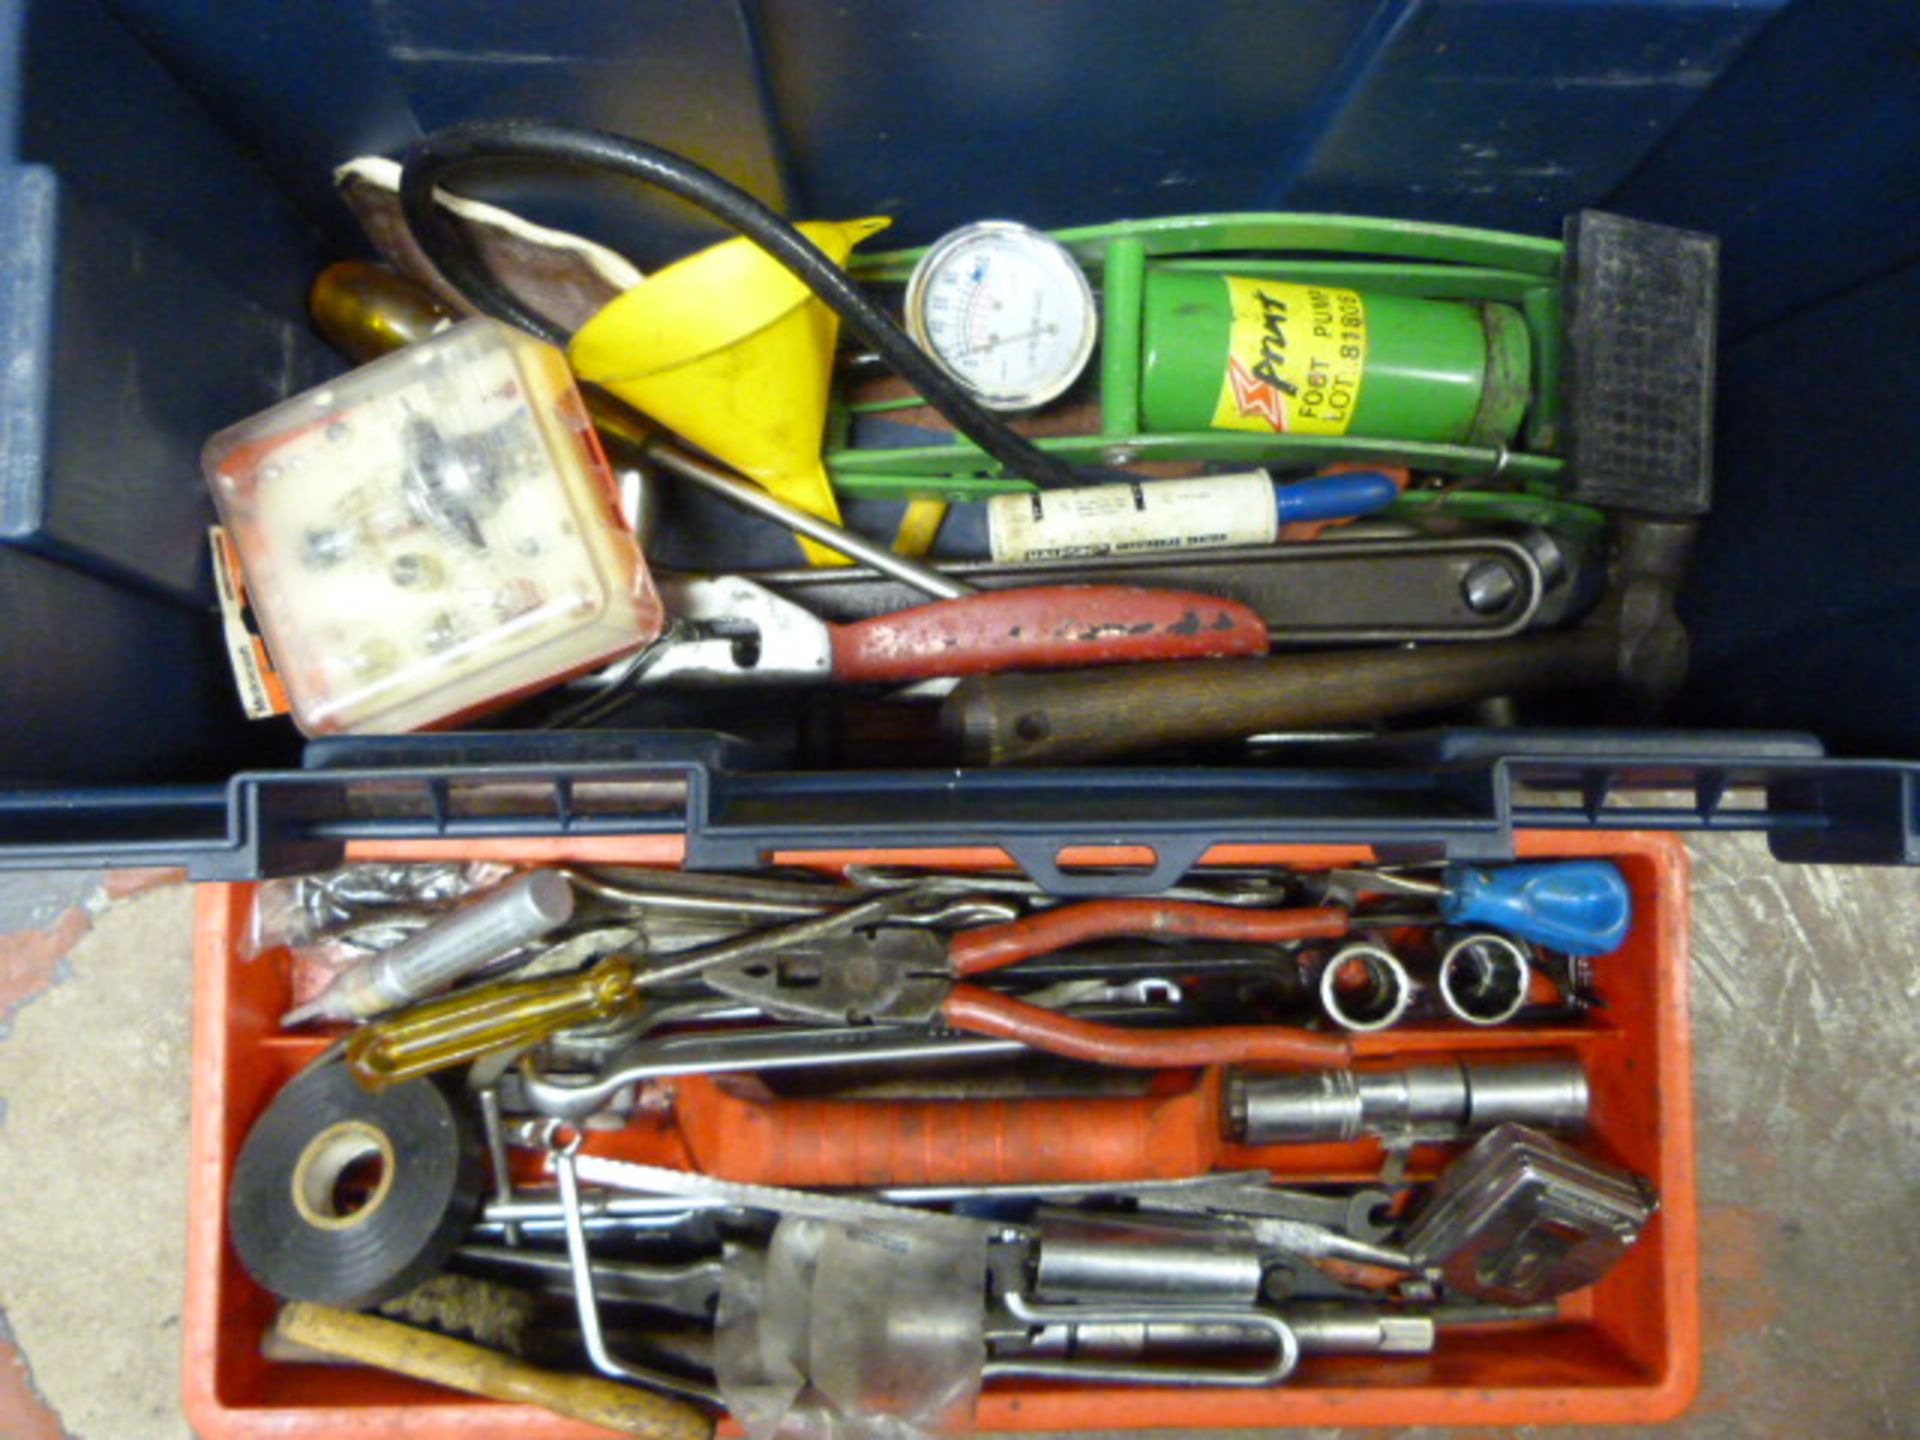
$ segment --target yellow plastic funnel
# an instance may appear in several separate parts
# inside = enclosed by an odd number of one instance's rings
[[[569,350],[574,369],[582,379],[602,385],[649,416],[803,510],[838,521],[839,511],[820,453],[838,317],[797,278],[748,239],[738,238],[708,248],[650,276],[603,308],[575,334]],[[844,222],[806,222],[796,227],[837,264],[844,264],[854,245],[892,222],[876,217]],[[803,539],[800,544],[815,564],[847,563],[838,554]]]

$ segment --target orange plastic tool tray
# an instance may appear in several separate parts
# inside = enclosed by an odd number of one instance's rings
[[[1667,834],[1532,833],[1519,837],[1523,857],[1608,856],[1622,865],[1636,900],[1636,924],[1623,950],[1596,963],[1606,1007],[1579,1031],[1401,1031],[1359,1038],[1362,1054],[1413,1057],[1448,1052],[1577,1052],[1592,1079],[1592,1148],[1653,1178],[1664,1206],[1635,1249],[1600,1285],[1564,1301],[1559,1322],[1522,1333],[1450,1331],[1430,1357],[1313,1357],[1289,1384],[1269,1389],[1183,1390],[1025,1384],[993,1387],[979,1399],[979,1430],[1506,1424],[1665,1421],[1688,1406],[1698,1381],[1697,1245],[1688,1015],[1688,863],[1683,845]],[[243,1273],[224,1235],[229,1170],[250,1126],[275,1091],[319,1051],[321,1041],[277,1033],[288,981],[271,954],[249,964],[236,958],[252,886],[204,886],[198,905],[192,1155],[184,1382],[186,1414],[203,1440],[381,1437],[573,1440],[605,1433],[533,1408],[492,1404],[360,1368],[268,1363],[259,1349],[275,1303]],[[1259,1165],[1290,1181],[1363,1179],[1378,1170],[1374,1144],[1246,1148],[1217,1139],[1217,1074],[1186,1074],[1139,1100],[881,1103],[772,1101],[748,1098],[711,1079],[680,1082],[673,1112],[592,1144],[613,1154],[778,1183],[867,1183],[961,1176],[982,1180],[1143,1175]],[[681,858],[677,839],[613,839],[359,846],[355,858],[499,858],[531,863],[565,859],[671,866]],[[1328,866],[1372,859],[1357,847],[1233,846],[1211,853],[1210,863]],[[997,850],[778,856],[826,868],[856,860],[975,869],[1005,864]],[[1414,1173],[1429,1175],[1444,1153],[1416,1152]],[[1112,852],[1065,857],[1068,863],[1116,863]]]

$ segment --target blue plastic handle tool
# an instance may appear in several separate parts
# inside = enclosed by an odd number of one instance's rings
[[[1608,954],[1623,943],[1633,918],[1629,888],[1617,865],[1603,860],[1533,863],[1493,868],[1449,866],[1442,877],[1446,890],[1440,901],[1441,914],[1449,922],[1483,924],[1556,951],[1582,957]]]
[[[1331,520],[1376,513],[1392,504],[1401,493],[1393,479],[1383,473],[1355,471],[1321,476],[1293,482],[1275,482],[1279,524]]]

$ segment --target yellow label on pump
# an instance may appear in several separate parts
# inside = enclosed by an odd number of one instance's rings
[[[1345,435],[1359,401],[1368,346],[1365,306],[1359,292],[1343,288],[1229,276],[1223,278],[1232,308],[1228,361],[1212,422],[1213,428],[1321,435]]]

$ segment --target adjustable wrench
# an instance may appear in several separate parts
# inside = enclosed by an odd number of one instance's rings
[[[770,682],[900,683],[1012,669],[1045,669],[1144,661],[1265,654],[1266,624],[1247,606],[1185,591],[1109,586],[1038,586],[937,601],[843,625],[826,623],[810,611],[739,575],[662,581],[661,596],[675,620],[667,636],[635,658],[628,670],[608,673],[609,683],[634,688],[667,684]]]

